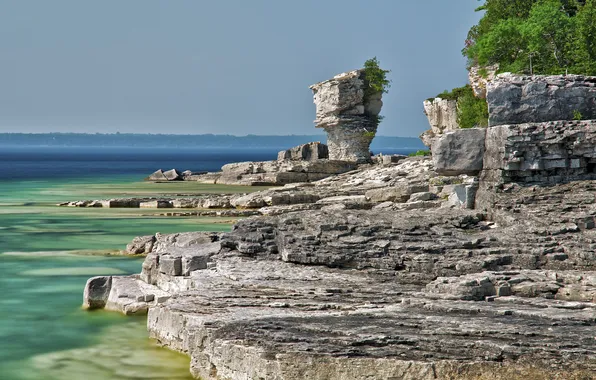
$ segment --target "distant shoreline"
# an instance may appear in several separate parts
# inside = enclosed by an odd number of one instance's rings
[[[237,149],[266,148],[285,149],[309,142],[316,141],[326,142],[325,135],[251,135],[241,136],[208,134],[194,135],[142,134],[95,134],[73,133],[0,133],[0,147],[28,146],[33,147],[89,147],[134,148],[172,148]],[[381,149],[424,149],[424,146],[419,138],[409,137],[377,136],[370,147],[373,151]]]

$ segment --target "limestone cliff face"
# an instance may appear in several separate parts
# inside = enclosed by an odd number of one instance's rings
[[[382,93],[367,94],[368,84],[366,80],[364,70],[356,70],[340,74],[329,80],[310,86],[314,94],[314,102],[316,106],[316,127],[324,129],[328,135],[329,160],[336,160],[360,162],[366,162],[370,160],[370,144],[376,132],[378,125],[378,116],[382,107]]]
[[[486,91],[488,83],[492,81],[496,78],[496,73],[498,69],[498,65],[486,66],[488,67],[473,66],[469,68],[468,75],[469,81],[472,88],[475,96],[479,98],[486,98]]]
[[[457,121],[457,101],[439,98],[434,98],[436,99],[424,101],[424,112],[428,119],[431,129],[424,132],[420,137],[426,146],[430,147],[436,137],[441,135],[446,132],[457,130],[459,127]]]
[[[567,120],[572,120],[576,115],[585,120],[596,119],[596,77],[587,77],[575,75],[559,76],[523,76],[504,73],[487,84],[487,98],[489,109],[489,126]]]

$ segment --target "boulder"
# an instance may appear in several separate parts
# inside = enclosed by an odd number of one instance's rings
[[[278,160],[281,161],[285,160],[304,161],[312,161],[321,159],[325,159],[329,158],[328,146],[319,142],[312,142],[310,143],[301,145],[287,150],[281,151],[278,154]]]
[[[126,251],[131,254],[147,254],[151,252],[155,243],[156,239],[154,235],[145,236],[135,237],[132,242],[127,245]]]
[[[482,170],[485,147],[485,142],[486,128],[471,128],[469,129],[461,129],[449,132],[444,134],[435,140],[432,146],[432,157],[435,170],[438,174],[443,175],[457,176],[461,174],[476,175]]]
[[[165,176],[163,171],[160,169],[159,169],[146,178],[145,179],[145,180],[150,181],[168,181],[167,177]]]
[[[112,276],[100,276],[96,277],[90,278],[85,285],[83,299],[83,308],[92,310],[93,309],[101,309],[105,307],[111,289],[112,281]]]
[[[175,169],[171,169],[171,170],[164,172],[163,173],[164,177],[169,181],[181,180],[182,178],[182,176],[180,172],[179,172]]]

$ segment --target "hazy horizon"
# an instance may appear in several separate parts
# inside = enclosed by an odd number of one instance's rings
[[[421,105],[424,99],[467,82],[466,63],[460,52],[468,30],[482,15],[473,11],[482,3],[476,0],[409,2],[396,2],[392,0],[306,0],[299,2],[221,0],[217,2],[146,0],[83,2],[75,0],[0,1],[0,43],[3,53],[0,63],[0,132],[48,133],[52,132],[105,133],[135,133],[263,135],[324,134],[314,127],[315,110],[308,86],[342,72],[361,67],[366,59],[377,56],[383,68],[391,70],[392,87],[384,99],[383,114],[385,118],[378,131],[379,135],[415,137],[429,127]]]

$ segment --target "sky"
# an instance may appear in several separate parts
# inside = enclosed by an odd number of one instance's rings
[[[364,61],[376,55],[384,69],[391,70],[392,87],[384,97],[383,120],[377,134],[391,136],[417,136],[429,127],[421,105],[424,99],[467,82],[466,61],[460,53],[469,28],[482,16],[473,10],[483,3],[476,0],[70,0],[0,0],[0,132],[148,133],[262,135],[317,134],[323,132],[314,128],[315,109],[309,85],[328,79],[339,73],[362,67]]]

